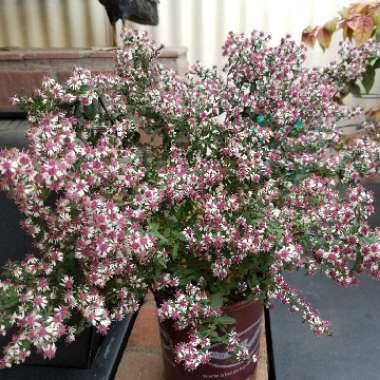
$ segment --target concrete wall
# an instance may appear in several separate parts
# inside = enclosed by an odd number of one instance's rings
[[[112,71],[113,67],[113,50],[92,49],[12,49],[7,51],[0,51],[0,111],[10,110],[12,107],[9,99],[14,95],[31,95],[34,89],[39,88],[43,77],[47,75],[55,78],[61,81],[67,79],[74,66],[81,66],[95,71],[108,72]],[[166,48],[161,51],[160,62],[174,69],[177,73],[182,74],[188,69],[187,57],[187,49],[183,48],[178,48],[172,49]]]

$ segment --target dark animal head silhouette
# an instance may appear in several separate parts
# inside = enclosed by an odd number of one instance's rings
[[[151,25],[157,25],[159,21],[158,12],[158,0],[99,0],[101,4],[106,8],[107,14],[112,25],[113,25],[120,19],[124,21],[129,20],[140,24]]]

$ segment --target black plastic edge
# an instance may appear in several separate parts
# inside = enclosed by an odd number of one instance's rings
[[[268,376],[269,380],[276,380],[276,371],[274,355],[273,350],[273,344],[271,330],[270,311],[266,308],[264,309],[265,323],[265,329],[267,346],[268,364]]]
[[[130,336],[136,320],[140,309],[139,310],[132,314],[130,318],[130,322],[127,330],[124,337],[123,342],[119,350],[115,361],[114,362],[111,373],[110,380],[114,380],[121,360],[123,356]]]
[[[0,119],[16,119],[23,120],[27,119],[27,113],[23,111],[16,109],[9,109],[11,110],[2,109],[4,110],[0,110]]]

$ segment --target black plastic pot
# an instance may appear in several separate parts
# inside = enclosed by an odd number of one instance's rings
[[[76,380],[96,379],[107,380],[113,378],[122,353],[134,323],[135,314],[123,321],[112,325],[109,334],[105,337],[99,336],[93,328],[86,329],[72,344],[67,344],[62,340],[58,342],[56,358],[49,360],[44,360],[40,354],[33,353],[24,364],[10,369],[0,370],[0,380],[16,380],[20,379],[37,380]],[[21,215],[13,201],[9,200],[4,192],[0,192],[0,268],[9,260],[21,260],[25,254],[33,250],[31,240],[20,226]],[[18,147],[22,148],[28,146],[24,135],[27,123],[23,120],[3,120],[0,114],[0,148]],[[0,356],[2,348],[8,341],[10,337],[0,337]]]
[[[0,379],[3,380],[113,380],[115,376],[120,360],[134,323],[136,315],[133,315],[123,321],[112,324],[109,333],[104,338],[96,353],[89,368],[70,368],[65,365],[64,367],[57,367],[47,366],[46,360],[40,366],[36,365],[27,365],[17,366],[10,369],[6,369],[0,370]],[[69,348],[74,346],[70,345]]]
[[[94,359],[103,341],[104,337],[96,333],[95,328],[87,328],[73,343],[67,344],[62,338],[57,344],[57,349],[56,356],[50,360],[43,359],[42,355],[33,351],[31,355],[21,366],[35,366],[58,367],[85,369],[91,368]],[[4,337],[0,337],[0,353],[12,334],[11,333]],[[2,379],[2,372],[0,369],[0,379]]]
[[[0,192],[0,207],[1,211],[0,226],[0,266],[4,265],[7,260],[19,260],[23,258],[25,253],[33,251],[31,239],[20,227],[20,222],[22,215],[18,210],[13,201],[9,200],[4,193]],[[94,357],[102,342],[102,338],[93,328],[89,328],[82,333],[73,344],[68,345],[63,340],[58,342],[56,358],[49,360],[43,360],[41,355],[34,353],[27,360],[24,364],[31,365],[41,365],[57,367],[90,368]],[[0,145],[12,146],[26,146],[26,141],[23,135],[25,131],[25,121],[20,120],[16,122],[14,120],[0,121]],[[5,337],[0,337],[0,349],[5,345],[8,339]]]

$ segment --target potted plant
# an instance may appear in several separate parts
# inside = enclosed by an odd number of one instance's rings
[[[105,335],[112,320],[118,320],[135,310],[149,289],[154,291],[161,328],[167,379],[194,379],[209,378],[246,379],[254,373],[262,305],[268,306],[275,297],[298,313],[317,335],[329,334],[329,325],[283,278],[283,272],[305,268],[309,274],[321,271],[342,286],[358,283],[358,272],[367,272],[379,279],[379,232],[370,230],[366,219],[373,210],[371,194],[365,191],[359,180],[366,175],[375,175],[379,168],[379,147],[366,138],[337,152],[332,150],[340,136],[336,122],[360,113],[339,105],[333,100],[348,75],[361,75],[346,62],[354,60],[359,68],[379,55],[379,47],[374,41],[357,48],[343,46],[341,60],[323,69],[303,68],[304,50],[287,37],[274,47],[268,47],[269,35],[256,31],[249,36],[230,34],[223,51],[228,60],[223,74],[197,65],[183,78],[157,64],[159,49],[144,35],[128,31],[123,34],[125,48],[117,53],[115,75],[93,75],[88,71],[78,68],[64,85],[47,78],[34,98],[14,100],[29,111],[31,147],[28,151],[2,150],[0,160],[1,188],[9,193],[25,215],[24,227],[34,240],[36,252],[19,263],[8,263],[0,283],[0,327],[4,334],[16,325],[19,329],[6,349],[0,365],[8,366],[22,362],[34,346],[47,358],[54,356],[57,340],[64,335],[70,342],[83,326],[90,324]],[[82,316],[81,324],[75,324],[71,318],[74,310]]]

